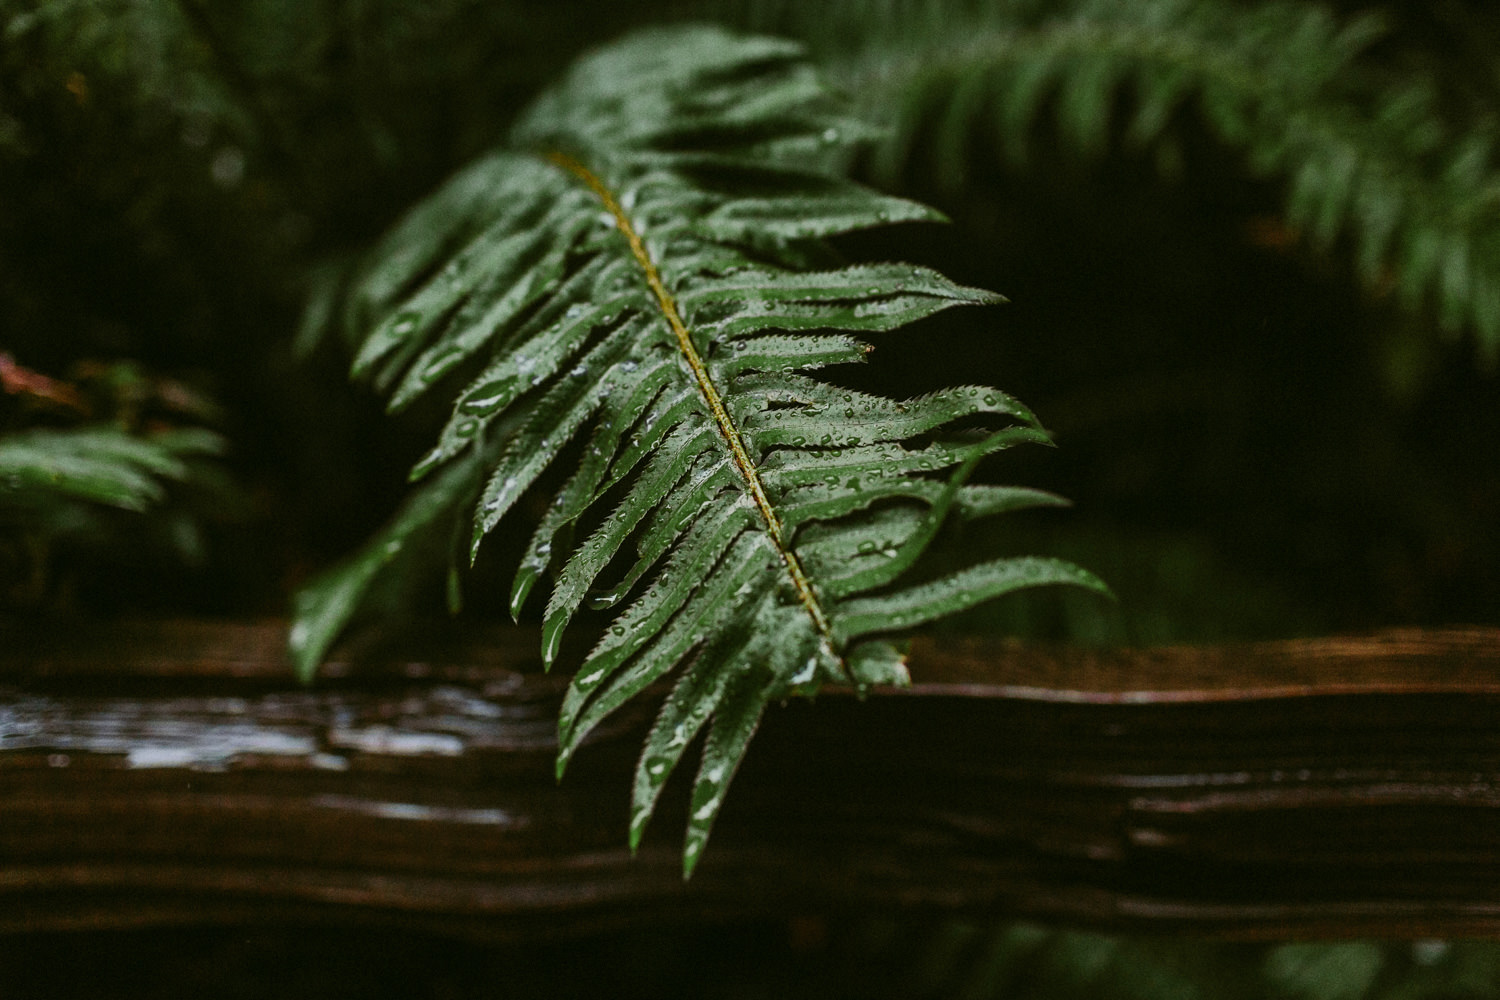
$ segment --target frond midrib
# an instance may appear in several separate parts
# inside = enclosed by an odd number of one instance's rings
[[[626,240],[631,254],[674,336],[699,391],[730,453],[736,469],[761,516],[765,531],[783,562],[799,600],[829,653],[840,660],[828,617],[795,552],[787,543],[780,521],[741,433],[728,411],[721,394],[695,344],[672,294],[627,212],[608,185],[582,162],[565,153],[554,151],[547,154],[547,159],[585,185],[598,197]]]

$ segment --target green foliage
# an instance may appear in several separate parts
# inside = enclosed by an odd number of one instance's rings
[[[7,353],[0,355],[0,515],[0,605],[38,606],[49,600],[52,550],[63,545],[103,548],[140,529],[156,536],[154,547],[171,549],[185,563],[203,560],[202,520],[211,508],[232,507],[239,499],[219,464],[226,445],[220,434],[200,426],[177,425],[163,418],[169,411],[180,420],[212,411],[212,403],[173,381],[152,379],[131,364],[83,366],[89,377],[76,384],[53,379],[19,366]]]
[[[1241,157],[1251,172],[1284,183],[1286,222],[1321,251],[1346,242],[1361,280],[1379,294],[1393,286],[1408,307],[1432,307],[1445,331],[1473,330],[1485,360],[1500,358],[1500,174],[1495,157],[1500,128],[1495,103],[1467,93],[1456,99],[1438,73],[1419,64],[1385,65],[1370,54],[1396,43],[1382,20],[1366,13],[1342,20],[1325,7],[1309,3],[1238,4],[1221,0],[1071,0],[1063,4],[1018,0],[927,0],[915,2],[819,4],[727,4],[748,10],[747,20],[807,38],[828,61],[830,74],[860,99],[870,118],[893,129],[871,163],[877,175],[891,180],[915,160],[929,160],[950,187],[964,183],[975,149],[994,149],[1017,164],[1026,158],[1040,119],[1082,156],[1095,157],[1114,147],[1150,151],[1168,174],[1180,160],[1178,127],[1187,110]]]
[[[71,429],[37,429],[0,437],[0,509],[29,512],[51,521],[64,520],[58,512],[73,502],[89,502],[141,513],[166,499],[166,482],[185,482],[191,474],[190,458],[221,454],[224,441],[215,433],[199,429],[170,430],[146,436],[135,436],[116,426],[96,426]]]
[[[924,328],[920,354],[881,350],[926,383],[1004,379],[1047,415],[1065,447],[1034,473],[1081,503],[1062,525],[1025,521],[1027,544],[1094,566],[1125,597],[1126,628],[1101,620],[1088,591],[1067,594],[1061,626],[1052,591],[1036,591],[944,624],[1128,642],[1211,641],[1414,622],[1493,621],[1496,587],[1495,386],[1430,328],[1468,326],[1494,351],[1494,167],[1488,143],[1500,97],[1500,22],[1485,5],[933,0],[678,0],[671,13],[716,13],[802,39],[886,136],[853,163],[889,190],[914,195],[935,174],[959,224],[920,253],[951,248],[950,273],[1026,295],[999,339],[933,351],[942,322]],[[282,353],[302,288],[316,286],[304,346],[334,324],[354,351],[415,284],[366,300],[341,266],[316,264],[389,227],[391,216],[504,133],[516,112],[581,48],[648,17],[629,5],[538,0],[257,0],[0,0],[0,310],[5,348],[50,371],[81,357],[135,357],[174,370],[205,370],[227,393],[235,455],[268,513],[232,565],[233,614],[276,614],[289,587],[393,508],[393,521],[332,580],[303,592],[297,638],[302,649],[325,648],[351,616],[397,609],[448,558],[451,603],[481,490],[526,416],[523,398],[482,439],[422,478],[401,505],[384,490],[428,404],[447,404],[492,354],[488,343],[414,403],[406,421],[384,426],[320,353],[298,369]],[[1370,997],[1490,997],[1500,972],[1493,945],[1431,942],[1378,948],[1343,944],[1252,949],[1192,941],[1128,941],[1066,931],[960,928],[935,943],[920,984],[901,976],[920,934],[904,932],[805,992],[826,996],[1323,996],[1352,972]],[[66,548],[94,553],[143,531],[188,558],[223,469],[199,431],[149,429],[132,419],[2,422],[11,461],[41,445],[59,464],[0,486],[0,575],[13,596],[12,556],[45,568]],[[596,993],[599,974],[667,964],[682,996],[745,988],[712,964],[737,947],[781,996],[791,973],[740,929],[690,944],[654,928],[639,937],[518,951],[488,967],[556,991],[561,969]],[[1277,254],[1224,252],[1247,218],[1278,198],[1297,236],[1350,265],[1377,300],[1389,290],[1438,317],[1361,307],[1326,268],[1287,268]],[[400,252],[452,259],[484,219],[485,175],[471,191],[450,187],[384,251],[364,257],[367,278]],[[967,527],[959,551],[1007,552],[1025,515]],[[369,968],[339,963],[327,946],[316,964],[337,992]],[[837,141],[806,152],[809,168],[850,160],[852,122]],[[584,538],[626,494],[625,478],[574,525]],[[806,332],[755,334],[763,352],[800,350]],[[733,752],[749,714],[725,718],[714,753]],[[1399,400],[1369,379],[1380,351]],[[1004,376],[936,373],[953,356],[965,371],[990,365]],[[608,581],[632,579],[632,537]],[[541,513],[559,531],[556,563],[568,547],[566,515]],[[553,462],[566,473],[588,445],[574,441]],[[854,355],[852,343],[825,333],[829,353]],[[1204,272],[1250,274],[1237,282],[1203,281]],[[920,485],[936,501],[947,484],[934,477]],[[119,564],[141,578],[138,548]],[[383,953],[399,965],[405,938]],[[432,965],[452,967],[451,942]]]
[[[1001,391],[970,385],[901,402],[832,386],[800,372],[863,359],[869,347],[849,333],[888,331],[954,306],[1000,300],[909,263],[834,267],[825,237],[886,223],[936,219],[931,209],[861,187],[821,168],[866,130],[831,103],[794,44],[694,27],[638,33],[581,61],[516,124],[509,150],[482,158],[412,213],[348,277],[341,306],[318,309],[342,317],[358,344],[353,374],[374,384],[399,411],[438,385],[457,395],[450,420],[413,474],[418,492],[364,551],[302,591],[292,643],[300,669],[310,674],[342,625],[420,537],[442,532],[477,499],[470,553],[550,466],[571,460],[571,472],[542,517],[516,575],[511,610],[518,614],[537,578],[556,568],[544,621],[543,660],[552,664],[564,628],[583,605],[625,607],[577,672],[561,710],[558,773],[591,730],[618,707],[682,667],[650,734],[636,776],[630,839],[637,844],[665,782],[698,732],[708,730],[690,808],[684,870],[691,872],[765,705],[825,684],[904,683],[902,654],[885,636],[1022,588],[1066,582],[1103,591],[1102,583],[1073,565],[1044,558],[1002,558],[908,585],[900,585],[950,514],[964,520],[1059,501],[1037,490],[965,484],[979,459],[1016,444],[1048,441],[1031,412]],[[563,538],[591,515],[598,523],[569,554]]]
[[[1491,942],[1429,940],[1395,943],[1360,941],[1250,945],[1181,938],[1135,938],[1021,924],[987,928],[952,920],[932,928],[888,921],[871,923],[864,931],[866,938],[851,956],[851,964],[887,960],[892,950],[901,956],[887,975],[896,985],[877,994],[981,1000],[992,998],[1113,998],[1119,1000],[1474,1000],[1491,995],[1500,969],[1500,950]]]

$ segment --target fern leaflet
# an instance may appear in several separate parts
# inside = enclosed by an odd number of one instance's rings
[[[698,733],[707,730],[689,817],[683,866],[691,873],[766,703],[828,683],[866,685],[906,680],[901,654],[884,636],[1022,587],[1065,582],[1103,590],[1091,574],[1055,559],[1001,559],[912,586],[898,584],[950,513],[964,518],[1059,501],[1045,492],[965,483],[980,458],[1016,444],[1048,440],[1027,408],[998,390],[967,386],[900,402],[838,388],[801,373],[863,358],[868,348],[851,333],[886,331],[953,306],[999,301],[920,266],[887,264],[827,268],[824,237],[886,222],[936,219],[934,211],[851,183],[821,169],[839,147],[867,135],[830,101],[792,43],[690,27],[641,33],[587,57],[515,127],[512,150],[493,154],[462,173],[394,230],[350,281],[341,315],[372,327],[359,344],[353,370],[388,393],[397,410],[455,372],[468,376],[436,445],[414,470],[418,492],[370,547],[302,592],[292,646],[301,669],[311,672],[343,624],[411,541],[474,506],[471,553],[575,438],[584,441],[578,462],[539,523],[515,579],[511,610],[518,612],[541,574],[556,571],[544,616],[543,659],[552,664],[564,628],[583,605],[624,607],[574,676],[560,715],[558,773],[602,718],[676,672],[636,773],[630,844],[637,845],[664,783]],[[567,555],[563,535],[596,507],[599,524]]]

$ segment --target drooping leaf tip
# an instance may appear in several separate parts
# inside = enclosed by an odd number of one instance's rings
[[[520,617],[526,601],[538,578],[536,571],[525,565],[519,568],[513,581],[508,607],[509,612],[513,621],[519,623]]]

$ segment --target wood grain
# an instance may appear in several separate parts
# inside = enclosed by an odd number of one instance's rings
[[[318,684],[306,689],[290,679],[280,622],[0,622],[0,932],[295,920],[394,925],[478,936],[522,938],[665,919],[921,908],[980,916],[1037,918],[1132,930],[1186,930],[1245,938],[1320,935],[1432,936],[1500,933],[1500,629],[1448,629],[1221,647],[1099,651],[995,642],[918,640],[912,650],[913,687],[860,699],[840,691],[770,711],[693,881],[678,875],[684,789],[669,792],[637,858],[625,849],[628,781],[653,705],[624,710],[589,741],[560,785],[552,776],[556,709],[567,677],[541,674],[534,632],[429,629],[392,642],[372,636],[339,652]]]

